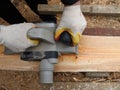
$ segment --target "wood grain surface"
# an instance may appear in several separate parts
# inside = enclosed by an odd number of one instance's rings
[[[108,30],[109,35],[111,34],[111,36],[99,36],[85,35],[82,36],[78,51],[79,51],[78,55],[68,54],[70,55],[63,55],[59,56],[59,60],[58,64],[55,65],[55,72],[119,72],[120,70],[120,36],[112,36],[112,32],[110,32]],[[4,47],[2,46],[0,46],[0,70],[9,70],[26,71],[38,71],[39,69],[39,63],[41,62],[29,62],[20,60],[20,56],[18,55],[4,55]],[[91,30],[93,30],[92,28]],[[94,30],[96,30],[95,28]],[[99,31],[100,33],[100,30]]]

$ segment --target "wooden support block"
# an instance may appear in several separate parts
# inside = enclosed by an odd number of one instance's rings
[[[59,61],[58,64],[55,65],[55,72],[119,72],[120,70],[120,41],[120,36],[97,36],[87,35],[83,35],[81,39],[81,41],[79,45],[79,50],[78,48],[79,54],[77,55],[72,54],[66,55],[62,55],[59,57]],[[4,55],[3,53],[4,49],[3,46],[0,46],[0,70],[9,70],[26,71],[38,71],[39,69],[39,63],[41,62],[29,62],[20,60],[20,56],[18,55]],[[109,31],[108,29],[109,34],[111,31],[111,35],[112,34],[111,30]],[[99,28],[98,30],[100,31]],[[90,30],[89,28],[88,30]],[[92,30],[94,30],[93,28]]]
[[[115,6],[109,5],[107,6],[95,5],[93,7],[92,5],[91,13],[94,14],[107,15],[111,15],[120,16],[120,6]]]
[[[108,5],[109,6],[101,5],[81,5],[82,12],[85,14],[91,14],[96,15],[94,14],[101,15],[109,15],[120,16],[120,6],[116,6]],[[55,14],[62,13],[63,9],[63,5],[49,5],[39,4],[38,6],[38,10],[40,14]]]
[[[49,5],[43,4],[39,4],[38,7],[38,12],[41,14],[54,14],[59,13],[57,14],[62,13],[63,9],[63,6],[61,5],[57,6],[59,5]]]
[[[64,6],[62,5],[49,5],[43,4],[39,4],[38,6],[38,10],[40,14],[59,14],[63,12],[63,10]],[[83,12],[86,13],[90,13],[91,9],[91,6],[89,5],[83,5],[85,6],[81,6]]]

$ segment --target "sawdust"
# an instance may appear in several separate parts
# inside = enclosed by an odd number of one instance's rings
[[[81,0],[81,3],[84,4],[88,4],[93,5],[97,4],[98,5],[120,5],[120,0]]]
[[[86,76],[86,74],[85,73],[81,73],[79,72],[75,73],[65,72],[66,73],[60,72],[62,73],[54,73],[54,80],[57,82],[62,82],[60,81],[65,82],[106,82],[104,81],[112,82],[119,82],[120,80],[120,73],[110,73],[110,75],[106,77],[101,77],[103,76],[99,77],[90,77]]]
[[[40,85],[39,78],[39,72],[33,72],[29,71],[31,72],[15,71],[7,71],[3,70],[5,71],[0,70],[0,90],[41,90],[41,89],[43,85],[41,83]],[[86,78],[85,73],[54,73],[54,82],[63,82],[63,84],[66,82],[72,82],[70,83],[77,82],[95,82],[93,83],[97,82],[95,83],[100,82],[119,82],[120,80],[120,73],[111,73],[109,77],[104,78],[104,77],[99,78],[93,77],[87,77]],[[50,89],[42,89],[45,90],[52,90]],[[56,89],[59,90],[64,90],[62,89]],[[61,86],[63,86],[62,84]],[[74,85],[73,87],[75,87]]]
[[[88,25],[87,23],[88,26],[86,27],[91,28],[112,28],[118,30],[120,29],[120,17],[110,16],[92,16],[88,15],[90,16],[86,16],[86,18]]]

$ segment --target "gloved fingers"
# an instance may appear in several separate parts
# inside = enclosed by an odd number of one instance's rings
[[[61,41],[61,40],[68,45],[69,44],[70,46],[74,46],[77,45],[79,42],[80,41],[81,33],[77,32],[75,33],[73,32],[74,31],[68,28],[61,28],[62,29],[56,30],[56,32],[55,32],[55,39],[56,41]],[[67,39],[65,39],[63,40],[63,38],[66,38],[66,35],[68,36]],[[65,34],[67,32],[68,34]],[[69,36],[71,36],[69,37]],[[64,34],[64,35],[63,34]]]
[[[1,40],[0,44],[1,43],[5,46],[11,50],[15,52],[22,52],[26,50],[27,48],[38,45],[39,44],[39,40],[30,39],[27,35],[27,32],[32,28],[36,27],[36,25],[32,23],[22,23],[18,24],[15,24],[7,26],[5,26],[1,27],[1,30],[0,35],[1,33],[0,37],[1,36],[0,40],[1,38],[0,42]]]

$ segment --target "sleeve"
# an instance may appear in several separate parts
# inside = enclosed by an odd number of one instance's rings
[[[65,5],[71,5],[77,2],[78,1],[80,0],[61,0],[61,2]]]

